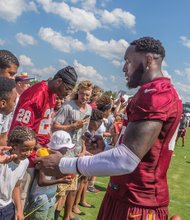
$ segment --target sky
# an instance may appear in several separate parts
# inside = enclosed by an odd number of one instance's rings
[[[149,0],[52,0],[0,0],[0,49],[7,49],[14,53],[18,58],[21,64],[17,73],[27,72],[31,76],[35,76],[38,80],[47,79],[54,76],[57,71],[65,66],[70,65],[74,67],[79,76],[79,80],[89,79],[95,84],[99,85],[105,90],[112,90],[114,93],[120,90],[124,90],[130,95],[134,94],[135,90],[127,90],[126,83],[122,70],[124,62],[124,53],[130,43],[134,40],[144,36],[150,36],[161,41],[166,51],[166,57],[164,60],[162,68],[165,75],[170,77],[182,99],[183,103],[190,102],[190,0],[161,0],[157,1]]]

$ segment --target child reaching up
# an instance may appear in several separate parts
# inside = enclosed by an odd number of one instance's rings
[[[27,212],[28,213],[32,212],[30,216],[30,213],[26,219],[37,220],[54,220],[54,212],[55,198],[57,187],[56,183],[57,184],[65,184],[66,188],[72,183],[72,174],[70,175],[63,175],[56,179],[54,177],[50,176],[45,176],[43,172],[40,170],[36,170],[36,175],[33,183],[32,186],[29,199],[29,206]],[[69,149],[73,148],[74,146],[75,145],[71,144],[71,139],[70,135],[66,132],[62,131],[57,131],[52,134],[48,148],[51,150],[56,150],[60,151],[63,155],[65,155]],[[44,150],[42,147],[40,150]],[[33,210],[37,210],[35,211],[33,213]],[[37,150],[37,154],[38,156],[38,152]]]
[[[105,145],[104,141],[102,137],[103,136],[96,135],[96,131],[98,130],[101,125],[103,121],[103,119],[104,113],[101,111],[97,109],[93,109],[89,124],[88,129],[84,134],[82,137],[82,138],[85,142],[86,150],[87,150],[87,154],[96,154],[100,152],[104,151]]]
[[[9,135],[8,140],[8,146],[12,147],[11,151],[7,152],[7,154],[14,154],[18,156],[10,162],[6,164],[0,164],[0,182],[1,180],[0,187],[0,219],[9,220],[24,220],[23,212],[20,195],[20,182],[24,175],[28,166],[29,162],[27,158],[31,154],[34,147],[36,146],[37,142],[36,136],[33,130],[24,126],[18,126],[13,129]]]

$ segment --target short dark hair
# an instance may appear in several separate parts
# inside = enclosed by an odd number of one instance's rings
[[[9,96],[13,89],[14,88],[16,87],[16,84],[14,80],[4,77],[0,77],[0,100],[5,99],[3,100],[7,100],[9,97]]]
[[[19,62],[15,55],[9,51],[7,50],[0,50],[0,68],[4,69],[10,67],[11,64],[15,64],[18,68],[19,66]]]
[[[98,110],[103,111],[103,112],[112,108],[112,100],[109,96],[105,95],[102,95],[97,101],[96,103],[97,107]]]
[[[137,52],[148,52],[160,55],[162,58],[162,60],[165,56],[165,51],[164,47],[163,47],[161,42],[158,40],[153,39],[155,38],[149,37],[142,37],[142,38],[135,40],[134,41],[130,43],[130,45],[134,45],[136,46],[135,49]]]
[[[90,120],[97,121],[102,120],[104,116],[104,113],[101,111],[97,109],[92,109],[92,112]]]
[[[26,141],[34,139],[36,140],[36,145],[37,143],[37,138],[35,133],[31,128],[24,126],[16,126],[10,133],[8,137],[8,138],[7,144],[10,146],[16,145],[17,146],[22,144]]]

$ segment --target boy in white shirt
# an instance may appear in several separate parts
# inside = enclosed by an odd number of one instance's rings
[[[0,164],[0,179],[1,183],[0,186],[0,219],[7,220],[22,220],[24,219],[20,196],[20,182],[24,175],[28,166],[29,162],[27,158],[31,153],[34,147],[36,146],[37,142],[36,136],[33,130],[24,126],[16,126],[11,132],[8,138],[8,146],[12,147],[11,151],[7,152],[7,154],[16,154],[17,158],[13,159],[10,163],[4,164]]]

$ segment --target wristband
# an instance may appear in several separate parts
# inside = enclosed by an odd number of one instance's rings
[[[79,156],[76,161],[76,170],[79,175],[82,175],[79,170],[78,168],[78,164]]]

